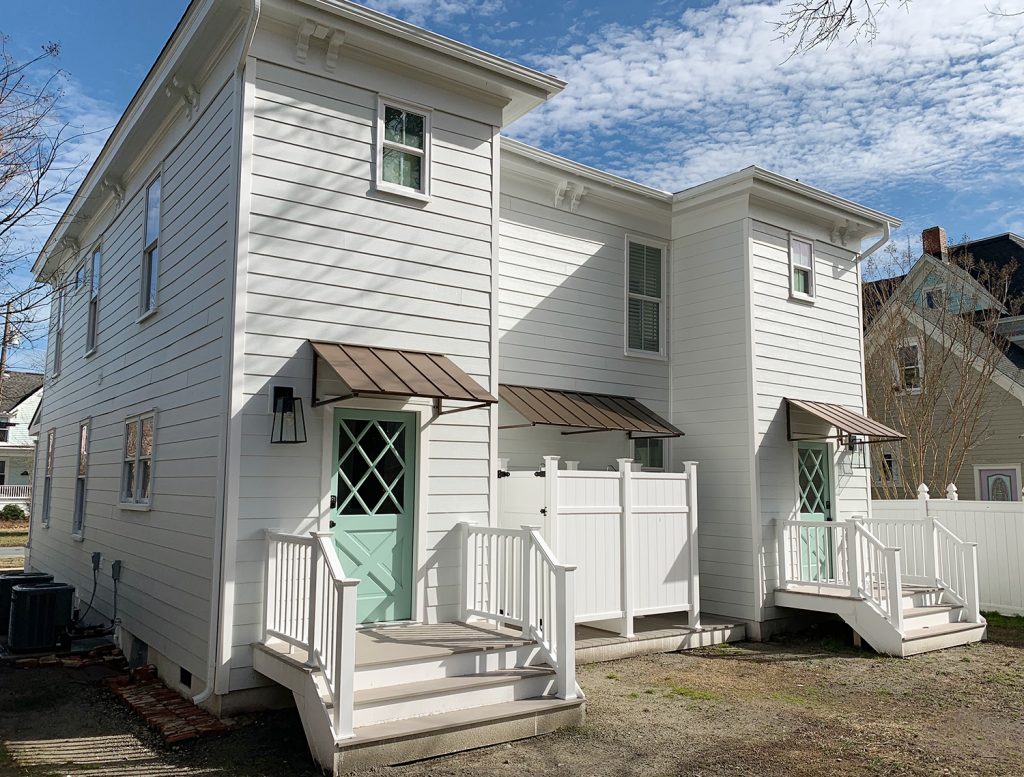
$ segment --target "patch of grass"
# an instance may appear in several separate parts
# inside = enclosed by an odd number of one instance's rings
[[[709,701],[720,700],[721,696],[716,693],[687,687],[673,683],[670,684],[668,693],[666,693],[666,697],[676,697],[699,701]]]
[[[605,678],[609,680],[620,680],[619,676],[615,673],[609,673],[605,675]]]
[[[0,557],[0,570],[18,570],[24,568],[24,559],[20,556],[15,556],[13,557]]]
[[[628,698],[632,699],[636,699],[640,698],[640,694],[635,692],[632,692],[628,694]]]
[[[1016,616],[1010,616],[995,612],[984,612],[983,614],[989,625],[1016,630],[1024,632],[1024,616],[1014,615]]]
[[[0,532],[0,547],[22,547],[28,542],[28,532],[5,532]]]

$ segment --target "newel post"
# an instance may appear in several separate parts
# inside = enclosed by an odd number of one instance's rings
[[[973,623],[979,623],[981,619],[980,604],[980,589],[978,571],[978,544],[974,542],[965,543],[966,548],[966,561],[965,565],[966,585],[967,615],[969,621]]]
[[[274,547],[275,543],[271,533],[267,530],[266,535],[267,558],[266,575],[264,582],[263,616],[263,641],[265,644],[269,636],[267,630],[276,624],[277,572],[277,559]]]
[[[886,549],[889,563],[886,578],[886,584],[887,604],[889,612],[889,621],[898,632],[903,633],[902,583],[901,576],[900,549],[895,547]]]
[[[471,551],[469,537],[471,522],[462,521],[457,526],[457,536],[460,567],[460,621],[464,623],[468,622],[471,610],[475,609],[471,600],[473,592],[473,582],[475,578],[473,567],[477,564],[477,560]]]
[[[633,587],[634,573],[634,538],[633,493],[633,470],[631,458],[618,458],[620,479],[619,500],[620,516],[620,589],[623,618],[621,636],[628,638],[634,637],[634,612],[635,608]]]
[[[858,527],[857,520],[858,516],[852,516],[844,525],[847,562],[847,569],[849,580],[850,595],[854,598],[860,598],[860,579],[861,581],[859,550],[857,539],[857,531]]]
[[[937,532],[936,521],[934,516],[926,514],[925,519],[924,541],[925,545],[924,550],[925,575],[933,586],[939,586],[938,575],[939,566]]]
[[[560,552],[559,541],[560,530],[559,499],[559,456],[544,456],[545,500],[545,512],[544,529],[541,534],[557,558]]]
[[[697,461],[684,461],[683,466],[687,481],[686,489],[687,499],[687,541],[689,562],[690,602],[690,620],[689,625],[694,628],[700,628],[700,604],[698,526],[697,467]]]
[[[557,664],[556,671],[559,699],[577,699],[576,686],[575,610],[574,574],[576,566],[559,566],[556,572],[556,599],[562,608],[557,624]]]
[[[313,540],[310,552],[309,586],[308,597],[307,626],[307,659],[306,664],[311,667],[317,664],[314,656],[316,648],[316,633],[317,625],[319,572],[321,551],[319,535],[324,534],[331,536],[329,532],[310,531],[310,535]]]

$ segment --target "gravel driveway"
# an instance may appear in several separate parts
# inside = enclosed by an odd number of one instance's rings
[[[753,774],[783,777],[858,775],[1024,775],[1024,618],[991,626],[988,643],[904,659],[885,658],[847,648],[839,632],[766,644],[749,643],[581,667],[580,681],[589,696],[586,726],[545,737],[386,770],[393,777],[484,775],[686,775],[699,776]],[[0,669],[0,777],[82,776],[115,773],[120,777],[151,775],[242,777],[282,775],[309,777],[321,774],[311,763],[295,713],[264,714],[238,721],[237,729],[224,738],[172,747],[163,746],[101,686],[101,669]]]

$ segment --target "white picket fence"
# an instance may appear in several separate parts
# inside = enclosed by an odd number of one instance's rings
[[[686,462],[682,473],[636,472],[630,459],[619,459],[619,471],[589,471],[559,468],[559,456],[546,456],[542,470],[507,472],[499,479],[498,526],[508,528],[536,526],[559,562],[576,567],[575,582],[576,623],[619,620],[624,635],[632,636],[634,616],[672,612],[687,612],[689,625],[699,626],[699,581],[697,545],[696,462]]]
[[[1008,614],[1024,614],[1024,502],[969,501],[956,499],[955,489],[950,490],[948,499],[930,499],[926,488],[922,487],[920,500],[872,500],[872,519],[915,519],[934,518],[964,541],[977,543],[978,568],[981,608]],[[900,545],[899,538],[893,536],[892,541]]]

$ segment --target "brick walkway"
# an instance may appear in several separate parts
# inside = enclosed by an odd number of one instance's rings
[[[168,745],[202,737],[219,735],[228,732],[228,727],[215,717],[168,688],[156,676],[155,667],[147,666],[135,670],[129,675],[110,678],[106,682],[115,694],[121,699],[152,728],[156,730]]]

